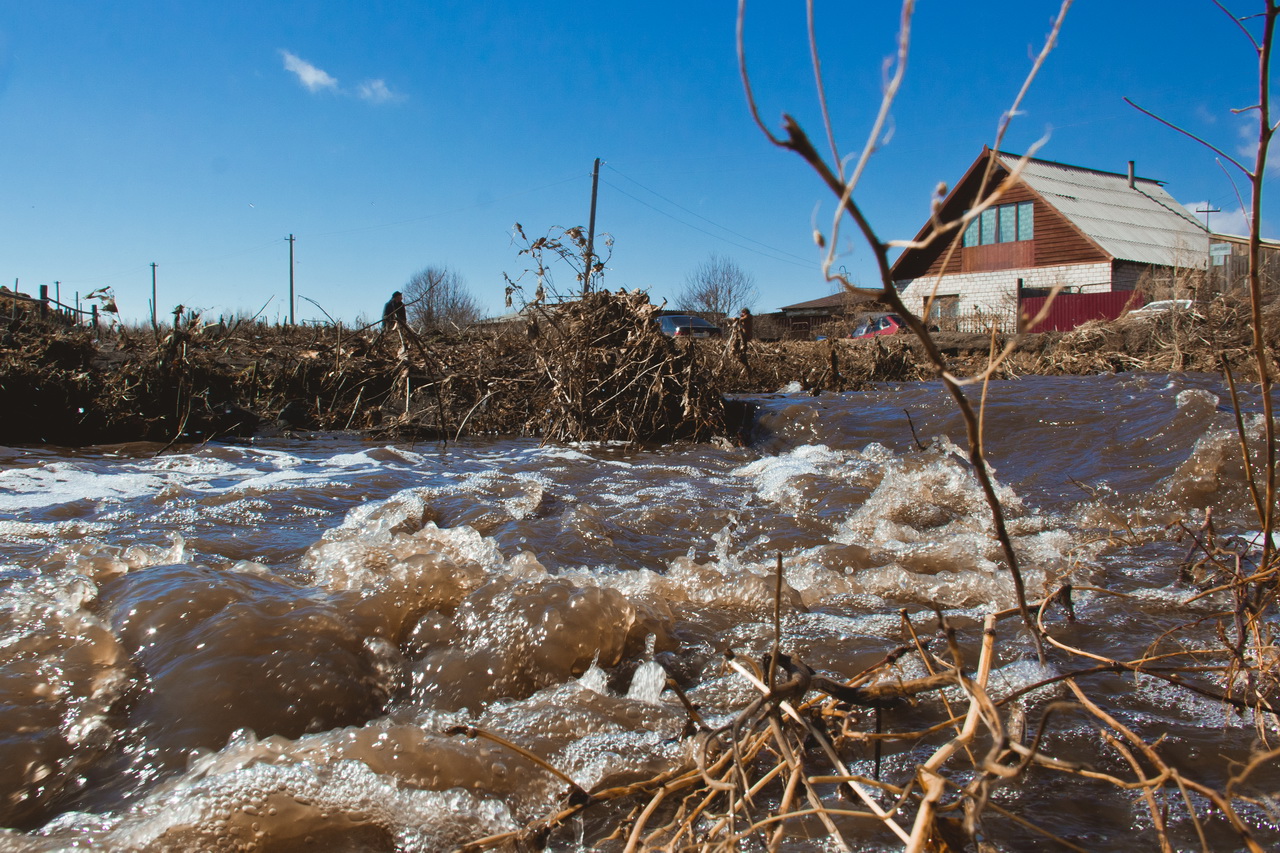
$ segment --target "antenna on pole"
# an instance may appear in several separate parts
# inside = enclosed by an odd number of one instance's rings
[[[583,277],[583,295],[584,297],[591,291],[591,276],[594,263],[594,237],[599,168],[601,162],[600,158],[595,158],[592,176],[592,188],[587,245],[585,255],[585,265]]]

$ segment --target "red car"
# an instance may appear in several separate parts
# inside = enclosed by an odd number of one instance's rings
[[[856,339],[895,334],[905,326],[902,318],[895,314],[887,313],[868,316],[850,333],[850,337]]]

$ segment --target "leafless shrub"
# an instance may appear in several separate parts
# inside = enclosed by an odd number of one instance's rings
[[[675,304],[679,309],[720,318],[736,315],[741,308],[754,309],[758,296],[754,276],[729,258],[714,253],[686,276],[683,287],[676,297]]]
[[[455,271],[445,266],[429,266],[414,274],[404,287],[404,298],[411,326],[421,334],[454,333],[466,328],[481,318],[481,309],[460,275]]]
[[[553,227],[543,236],[530,239],[521,224],[517,222],[513,228],[513,241],[519,246],[518,255],[526,259],[530,266],[513,278],[504,272],[507,283],[506,305],[514,308],[517,302],[527,305],[566,301],[591,287],[600,288],[601,279],[612,253],[613,239],[609,234],[596,235],[593,242],[583,226]],[[573,274],[575,285],[572,289],[557,281],[556,273],[565,268]],[[606,250],[603,256],[596,250],[602,246]]]

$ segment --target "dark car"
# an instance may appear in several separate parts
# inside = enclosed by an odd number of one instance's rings
[[[722,334],[721,329],[708,321],[700,317],[685,315],[666,315],[658,318],[659,329],[664,334],[671,337],[693,337],[697,338],[718,337]]]
[[[864,319],[850,334],[850,338],[868,338],[895,334],[905,326],[904,321],[896,314],[887,313],[883,314],[872,315]]]

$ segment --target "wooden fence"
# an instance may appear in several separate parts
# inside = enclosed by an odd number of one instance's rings
[[[31,314],[44,319],[58,320],[68,325],[79,325],[86,322],[96,329],[99,323],[99,310],[96,302],[87,310],[64,304],[48,296],[48,285],[41,285],[38,298],[8,288],[0,285],[0,315],[15,320],[21,315]]]

